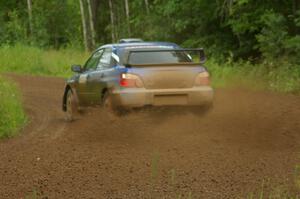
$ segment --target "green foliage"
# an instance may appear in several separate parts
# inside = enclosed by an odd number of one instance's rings
[[[128,37],[139,37],[149,40],[163,40],[178,43],[185,47],[205,47],[207,53],[211,56],[217,57],[219,62],[226,60],[228,56],[233,55],[234,60],[242,59],[258,62],[286,57],[293,63],[298,63],[300,44],[299,40],[300,28],[300,6],[297,0],[276,1],[270,0],[218,0],[214,1],[206,0],[148,0],[150,13],[146,13],[146,1],[136,0],[129,1],[130,18],[128,24],[126,18],[125,6],[124,1],[113,0],[113,6],[116,35],[117,39]],[[32,9],[33,19],[33,33],[30,35],[27,6],[25,1],[10,0],[0,2],[0,44],[12,44],[19,43],[32,44],[36,46],[58,48],[73,45],[82,44],[81,15],[78,1],[43,0],[33,1]],[[110,12],[107,0],[91,0],[93,6],[92,10],[96,33],[96,44],[111,43],[112,25],[110,21]],[[127,31],[130,25],[131,34]]]
[[[14,10],[10,12],[9,11],[8,16],[11,20],[7,23],[5,27],[7,32],[8,33],[3,36],[6,36],[2,39],[5,39],[6,42],[10,43],[10,41],[21,41],[24,37],[26,35],[24,30],[25,30],[23,23],[19,17],[19,15],[18,11]]]
[[[84,62],[87,58],[88,54],[80,50],[68,48],[62,49],[58,51],[54,50],[43,50],[39,48],[35,47],[26,46],[19,44],[15,46],[9,46],[7,45],[0,48],[0,72],[14,72],[30,74],[43,75],[55,76],[66,77],[72,74],[70,67],[73,64],[84,64]]]
[[[12,137],[13,136],[17,134],[19,129],[24,125],[26,121],[26,117],[23,110],[21,103],[21,99],[19,95],[19,92],[16,87],[12,82],[7,80],[0,76],[0,97],[1,101],[0,106],[0,138]]]
[[[0,1],[0,44],[13,44],[20,43],[31,44],[42,47],[50,47],[59,48],[59,47],[76,43],[81,42],[80,19],[80,12],[78,2],[74,3],[74,1],[48,0],[43,0],[33,1],[32,10],[33,16],[32,20],[33,26],[33,32],[30,34],[29,25],[29,21],[26,1],[9,0],[11,1]]]
[[[129,0],[130,18],[127,24],[124,1],[113,0],[113,6],[116,35],[117,39],[128,37],[138,37],[148,40],[158,40],[175,42],[184,47],[204,47],[210,61],[213,65],[212,69],[220,79],[215,78],[218,83],[240,75],[248,76],[244,79],[257,77],[264,80],[269,88],[276,90],[291,91],[298,90],[300,59],[300,3],[296,0],[277,1],[271,0],[218,0],[214,1],[208,0],[149,0],[149,12],[147,12],[145,1]],[[33,27],[34,32],[30,35],[27,5],[25,1],[9,0],[11,1],[0,1],[0,57],[1,71],[15,71],[26,73],[68,76],[69,72],[69,65],[73,63],[82,63],[86,57],[80,50],[71,50],[75,48],[82,48],[83,39],[79,1],[42,0],[32,1]],[[99,45],[111,42],[112,25],[110,19],[110,9],[107,0],[91,0],[92,4],[93,16],[96,32],[96,43]],[[59,52],[52,50],[62,48]],[[128,29],[128,24],[130,28],[130,35]]]
[[[266,62],[254,65],[249,62],[241,61],[233,61],[233,54],[227,60],[220,64],[218,60],[211,57],[206,64],[207,67],[213,76],[212,75],[214,87],[231,87],[244,85],[246,87],[250,87],[256,89],[268,89],[283,92],[300,92],[300,67],[289,62],[281,60],[281,66],[278,67],[277,63]],[[15,46],[4,46],[0,48],[0,72],[15,72],[20,73],[52,76],[69,77],[72,73],[69,67],[73,64],[84,64],[89,55],[88,53],[74,48],[67,48],[59,50],[44,50],[37,48],[19,44]]]
[[[274,11],[270,11],[261,16],[261,20],[264,25],[265,25],[261,32],[261,33],[256,36],[258,41],[258,46],[260,50],[264,56],[265,57],[269,59],[275,59],[279,57],[284,53],[284,44],[287,38],[288,34],[287,30],[286,21],[283,15],[272,12]]]
[[[212,82],[214,87],[243,87],[255,89],[266,89],[274,91],[296,93],[300,93],[300,68],[294,65],[291,65],[287,62],[280,67],[273,66],[268,63],[254,65],[248,62],[241,61],[239,62],[233,62],[229,60],[220,65],[216,60],[210,59],[208,63],[206,64],[208,68],[212,75]]]
[[[80,11],[78,3],[73,1],[50,0],[41,0],[37,1],[33,1],[33,27],[34,31],[32,36],[34,44],[43,47],[49,47],[59,48],[60,46],[64,46],[68,44],[76,43],[78,40],[81,41],[80,22]]]

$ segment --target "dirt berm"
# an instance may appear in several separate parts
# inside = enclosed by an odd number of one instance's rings
[[[61,107],[61,102],[64,80],[56,78],[12,75],[10,77],[16,81],[22,90],[25,109],[31,121],[18,137],[0,141],[0,198],[18,199],[23,198],[130,198],[180,198],[219,198],[245,198],[253,193],[259,194],[263,191],[265,196],[269,193],[286,191],[296,195],[296,165],[300,163],[300,96],[236,89],[216,89],[214,109],[206,115],[199,117],[186,113],[167,114],[164,110],[157,114],[146,111],[128,115],[117,120],[111,120],[98,108],[86,111],[82,117],[74,122],[66,124]]]

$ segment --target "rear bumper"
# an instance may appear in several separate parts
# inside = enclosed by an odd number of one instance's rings
[[[127,108],[136,107],[141,107],[150,105],[151,106],[199,106],[210,105],[212,102],[214,93],[212,88],[208,86],[200,86],[202,87],[197,87],[181,89],[155,89],[133,88],[129,88],[121,90],[116,90],[112,92],[112,98],[114,105],[122,107],[129,107]]]

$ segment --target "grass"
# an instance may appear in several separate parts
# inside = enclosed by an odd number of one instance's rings
[[[300,67],[291,65],[287,62],[280,64],[267,63],[258,65],[253,65],[247,62],[234,62],[230,59],[226,62],[220,65],[215,59],[210,58],[206,65],[211,73],[214,87],[244,87],[258,89],[265,89],[282,92],[296,93],[300,93]],[[51,49],[45,50],[35,47],[18,44],[14,46],[9,46],[5,45],[0,47],[0,72],[11,72],[15,73],[39,75],[49,76],[68,77],[72,74],[70,67],[73,64],[83,64],[90,54],[75,48],[67,48],[59,50],[55,50]],[[1,94],[0,114],[1,118],[6,118],[0,120],[0,137],[9,137],[16,133],[18,128],[24,123],[25,118],[18,95],[18,91],[12,83],[1,78],[0,90]]]
[[[261,64],[254,65],[244,61],[234,62],[230,59],[222,64],[220,64],[213,58],[209,58],[206,65],[213,76],[213,85],[216,87],[238,87],[242,86],[257,89],[266,89],[274,91],[285,92],[300,93],[300,66],[293,65],[286,61],[277,62],[276,64],[270,62]],[[14,46],[4,46],[0,47],[0,72],[12,72],[28,74],[52,76],[67,77],[72,74],[70,67],[73,64],[83,64],[90,54],[75,48],[69,48],[58,50],[48,49],[50,50],[43,50],[36,47],[32,47],[19,44]]]
[[[34,190],[29,194],[28,193],[25,197],[25,199],[37,199],[38,197],[38,195],[36,189],[32,189]]]
[[[246,199],[299,199],[300,197],[300,195],[295,193],[291,193],[289,192],[287,187],[282,187],[284,186],[278,187],[273,187],[270,185],[265,187],[264,188],[265,184],[262,184],[261,190],[247,194]],[[266,189],[268,190],[265,190]]]
[[[238,62],[234,63],[230,61],[221,65],[217,63],[214,59],[210,59],[206,64],[208,68],[212,75],[213,83],[214,87],[246,87],[246,88],[270,90],[278,92],[295,93],[300,93],[300,66],[294,65],[287,63],[278,64],[266,63],[254,65],[247,62]]]
[[[11,137],[17,134],[19,131],[24,125],[26,121],[26,117],[24,113],[19,92],[17,88],[14,83],[0,76],[0,97],[1,101],[0,106],[0,138],[4,138]]]
[[[88,57],[88,54],[80,50],[68,48],[59,50],[59,51],[51,49],[47,50],[43,50],[36,47],[25,46],[20,44],[13,46],[4,46],[0,47],[0,72],[10,72],[26,74],[41,75],[51,76],[66,77],[70,76],[72,73],[69,67],[73,64],[83,64]]]
[[[219,64],[214,58],[210,57],[206,65],[213,76],[213,83],[214,87],[240,87],[240,86],[257,89],[266,89],[274,91],[285,92],[300,93],[300,66],[290,64],[288,61],[281,61],[282,63],[277,62],[276,64],[270,62],[254,65],[244,61],[234,62],[230,58],[222,64]],[[0,72],[12,72],[28,74],[52,76],[67,77],[72,74],[70,67],[73,64],[83,64],[90,54],[75,48],[67,48],[59,50],[55,50],[51,49],[47,50],[43,50],[36,47],[32,47],[19,44],[14,46],[4,46],[0,47]]]
[[[88,56],[88,54],[79,50],[73,49],[63,49],[58,51],[54,50],[44,50],[34,47],[19,44],[14,46],[0,46],[0,72],[11,72],[25,74],[52,76],[67,77],[72,74],[70,67],[73,64],[82,64]],[[0,101],[1,99],[0,108],[0,138],[12,137],[18,133],[20,128],[25,124],[26,118],[22,106],[19,92],[14,83],[0,76]]]

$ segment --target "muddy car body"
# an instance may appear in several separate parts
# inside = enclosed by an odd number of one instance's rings
[[[78,106],[102,105],[114,111],[124,109],[128,109],[147,106],[176,106],[197,107],[210,106],[213,98],[213,91],[209,81],[209,73],[203,65],[205,59],[204,54],[202,49],[182,49],[177,44],[162,42],[121,42],[123,43],[105,45],[95,50],[83,67],[76,65],[72,66],[72,71],[77,73],[67,81],[63,98],[63,110],[72,115],[76,111]],[[200,56],[200,63],[194,63],[188,51],[198,52]]]

